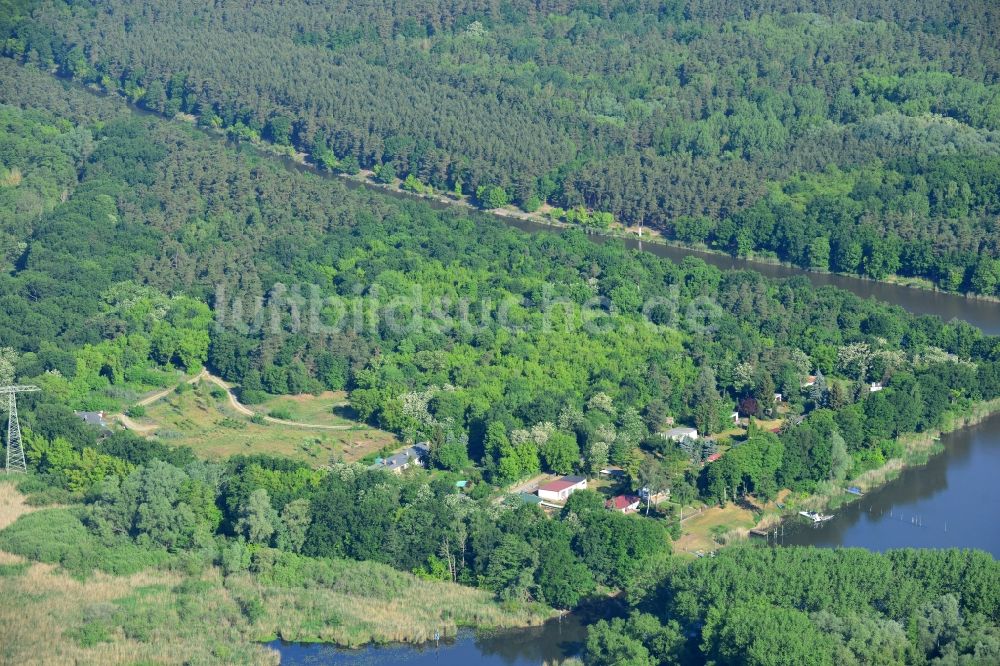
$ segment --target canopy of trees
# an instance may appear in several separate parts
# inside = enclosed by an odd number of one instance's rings
[[[307,2],[206,4],[192,0],[151,4],[124,0],[96,4],[55,0],[6,2],[0,43],[6,55],[97,85],[163,115],[194,114],[204,126],[223,128],[235,139],[266,140],[306,152],[323,168],[346,171],[377,167],[377,178],[472,194],[488,209],[511,201],[532,211],[545,201],[568,211],[582,206],[631,224],[646,223],[680,240],[706,244],[738,255],[765,254],[814,269],[856,273],[880,279],[895,273],[927,278],[946,289],[996,295],[1000,282],[999,210],[995,184],[1000,176],[997,3],[968,0],[803,3],[789,0],[747,4],[729,0],[553,2]]]
[[[881,554],[855,549],[800,549],[728,548],[712,558],[672,566],[661,580],[640,585],[630,591],[631,613],[628,618],[600,622],[589,629],[586,663],[601,666],[626,663],[634,665],[719,663],[753,665],[904,663],[912,664],[995,663],[1000,657],[1000,565],[986,553],[968,551],[899,550]]]
[[[4,168],[24,173],[11,194],[38,205],[15,209],[7,231],[18,249],[0,281],[0,335],[17,350],[16,373],[74,408],[118,407],[134,391],[167,383],[172,369],[194,370],[204,363],[236,384],[249,403],[264,394],[347,388],[357,415],[410,439],[430,439],[435,464],[456,471],[476,462],[487,480],[502,485],[543,470],[596,472],[611,461],[637,473],[637,446],[700,464],[712,451],[683,451],[654,436],[671,416],[709,433],[722,429],[733,405],[758,419],[774,415],[773,393],[782,392],[797,415],[777,437],[758,433],[696,478],[682,475],[691,491],[722,500],[747,491],[769,496],[779,486],[806,487],[879,464],[895,452],[894,436],[938,426],[946,413],[999,395],[1000,342],[965,324],[919,317],[833,289],[814,289],[803,278],[774,283],[750,272],[721,272],[693,258],[676,264],[611,243],[595,245],[580,233],[525,235],[484,217],[347,189],[336,180],[292,172],[177,125],[133,117],[108,100],[67,89],[35,70],[7,64],[1,101],[18,102],[20,90],[32,90],[31,103],[52,111],[0,107],[7,126]],[[803,392],[802,380],[815,372],[818,382]],[[882,382],[886,390],[869,395],[871,382]]]

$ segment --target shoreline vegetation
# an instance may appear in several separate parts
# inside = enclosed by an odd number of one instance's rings
[[[425,580],[378,563],[302,558],[296,571],[303,580],[289,581],[289,569],[279,576],[277,566],[270,575],[243,572],[229,575],[200,558],[157,552],[158,566],[141,566],[139,548],[98,554],[71,506],[37,507],[18,489],[10,476],[0,475],[0,595],[11,602],[0,607],[0,618],[8,628],[0,658],[4,663],[115,663],[164,660],[173,663],[215,663],[277,664],[278,653],[262,644],[277,639],[304,643],[321,642],[346,647],[393,643],[423,643],[436,636],[454,637],[461,628],[496,630],[535,626],[554,616],[552,611],[537,604],[500,603],[487,591],[441,581]],[[63,526],[84,537],[68,544],[54,528]],[[114,574],[91,568],[112,563],[120,569]],[[41,523],[56,526],[47,531]]]
[[[439,192],[413,192],[404,188],[402,179],[396,178],[393,183],[381,183],[375,180],[373,171],[362,169],[357,174],[330,173],[347,181],[394,194],[468,209],[506,220],[514,219],[558,229],[578,229],[589,235],[615,239],[636,241],[727,258],[747,263],[746,269],[753,270],[753,265],[776,266],[819,275],[833,275],[868,282],[892,285],[986,302],[1000,303],[1000,298],[972,292],[948,291],[923,278],[891,274],[880,280],[852,273],[804,268],[793,263],[764,255],[739,256],[701,244],[691,244],[664,236],[657,229],[626,227],[617,221],[608,229],[587,227],[550,218],[542,211],[551,210],[549,205],[535,212],[529,212],[518,209],[512,205],[491,209],[480,208],[473,203],[471,194],[458,196]],[[326,174],[308,154],[275,145],[263,139],[250,142],[251,147],[266,155],[287,159],[318,174]],[[178,118],[220,138],[227,138],[225,130],[196,126],[197,120],[192,116],[183,117],[179,113]],[[151,111],[129,104],[131,109],[156,115]],[[94,92],[101,93],[99,89],[89,88]],[[242,141],[235,140],[236,145],[242,145]]]
[[[546,204],[537,211],[529,212],[517,208],[512,204],[490,209],[482,208],[474,204],[472,195],[440,192],[424,185],[430,191],[418,192],[404,189],[404,179],[396,178],[390,183],[377,182],[373,170],[361,169],[356,173],[331,172],[321,168],[312,156],[289,146],[281,146],[261,137],[252,139],[230,138],[224,128],[204,127],[192,114],[178,113],[172,118],[130,102],[118,92],[103,89],[94,84],[82,83],[60,75],[56,69],[47,72],[62,81],[93,94],[118,100],[132,112],[149,115],[168,122],[176,120],[214,137],[231,142],[237,146],[248,145],[262,155],[275,157],[292,162],[317,174],[335,176],[346,181],[393,194],[471,210],[506,220],[514,219],[558,229],[578,229],[589,235],[654,244],[692,252],[728,258],[747,263],[747,270],[753,270],[753,265],[776,266],[819,275],[833,275],[867,282],[887,284],[985,302],[1000,303],[1000,298],[972,292],[952,291],[942,289],[925,278],[891,274],[880,280],[853,273],[804,268],[791,262],[759,254],[743,257],[701,244],[693,244],[666,237],[654,228],[627,227],[616,220],[608,230],[565,222],[546,216],[553,208]]]
[[[940,442],[940,437],[978,424],[1000,412],[1000,398],[973,404],[965,412],[949,415],[942,427],[920,433],[908,433],[897,438],[904,451],[902,456],[891,458],[879,467],[869,470],[827,492],[818,492],[800,497],[788,496],[785,511],[765,511],[763,516],[751,529],[766,530],[796,516],[799,510],[830,511],[852,502],[861,500],[859,496],[846,492],[847,487],[856,487],[866,494],[880,489],[895,480],[905,469],[926,465],[930,458],[945,451],[945,445]],[[750,529],[738,531],[739,541],[748,538]]]
[[[470,355],[464,364],[465,374],[449,374],[441,378],[461,377],[460,388],[413,391],[399,397],[400,385],[419,389],[459,358],[420,354],[447,346],[437,339],[422,341],[420,352],[384,337],[371,339],[379,345],[344,360],[329,350],[252,370],[235,362],[254,358],[252,344],[234,335],[209,338],[209,306],[186,295],[167,301],[154,292],[139,303],[164,303],[160,319],[105,330],[130,332],[115,339],[136,343],[129,356],[106,340],[77,352],[79,356],[53,356],[48,348],[24,353],[23,360],[10,350],[12,377],[64,389],[45,391],[37,398],[48,402],[25,403],[27,456],[39,475],[26,478],[19,490],[38,502],[37,492],[62,505],[33,511],[24,508],[26,499],[16,491],[1,511],[19,520],[0,533],[0,548],[11,565],[1,571],[0,589],[9,585],[9,597],[28,599],[46,611],[24,576],[56,564],[57,581],[48,583],[55,589],[67,579],[84,583],[109,573],[114,580],[139,577],[122,595],[102,597],[84,588],[79,594],[85,606],[74,605],[55,621],[66,643],[58,649],[119,649],[118,643],[136,644],[135,650],[196,649],[201,653],[170,660],[245,662],[270,658],[255,652],[258,642],[278,636],[289,641],[327,641],[347,645],[412,639],[413,643],[469,625],[534,624],[552,616],[553,611],[529,602],[540,599],[557,608],[573,608],[596,590],[626,589],[637,573],[662,565],[675,566],[664,551],[668,542],[664,522],[635,519],[607,511],[597,492],[578,493],[569,498],[566,511],[556,520],[547,520],[536,507],[518,505],[499,515],[479,491],[501,486],[503,481],[545,467],[561,474],[580,472],[591,476],[609,463],[638,466],[636,473],[653,472],[677,491],[681,486],[661,467],[642,467],[652,459],[643,452],[665,452],[664,437],[652,437],[667,417],[695,423],[705,434],[728,432],[729,396],[744,403],[752,414],[760,414],[758,398],[773,407],[772,396],[786,395],[803,414],[788,430],[774,432],[748,428],[748,446],[737,456],[737,446],[718,452],[705,448],[687,453],[684,481],[694,494],[723,501],[738,494],[738,487],[766,498],[783,483],[804,493],[831,486],[828,478],[843,479],[851,468],[846,441],[839,442],[837,467],[812,451],[832,441],[840,426],[835,409],[853,418],[844,426],[855,454],[855,470],[877,465],[886,472],[876,480],[886,482],[893,470],[884,459],[907,452],[899,464],[916,463],[923,447],[933,451],[935,435],[915,436],[912,448],[892,438],[892,434],[941,425],[952,430],[995,409],[1000,398],[982,408],[979,398],[1000,396],[1000,364],[993,363],[995,344],[969,325],[948,325],[927,316],[917,323],[910,315],[831,289],[819,295],[834,302],[813,304],[811,288],[802,279],[787,286],[786,299],[777,299],[762,276],[735,272],[726,275],[701,263],[691,271],[662,272],[667,265],[648,255],[640,258],[650,266],[598,255],[603,270],[610,275],[638,273],[635,293],[607,280],[604,286],[638,318],[640,299],[627,300],[634,294],[653,293],[669,280],[702,286],[685,297],[694,302],[694,293],[735,295],[743,287],[756,290],[756,300],[745,299],[720,312],[719,336],[710,338],[718,347],[703,347],[704,331],[699,327],[688,330],[668,326],[670,312],[662,313],[665,324],[646,340],[627,335],[572,339],[562,346],[576,354],[557,358],[566,368],[594,368],[586,375],[559,374],[557,382],[531,382],[552,366],[551,359],[502,375],[502,382],[485,388],[478,369],[508,371],[491,357]],[[441,471],[434,478],[346,468],[329,470],[327,475],[277,457],[236,456],[224,466],[195,460],[193,452],[130,436],[97,441],[96,433],[80,424],[79,414],[70,414],[70,398],[93,400],[103,387],[106,401],[128,395],[126,387],[154,385],[181,370],[192,372],[210,358],[213,370],[258,398],[265,397],[264,387],[283,387],[266,393],[301,396],[310,386],[342,389],[353,371],[352,405],[365,408],[362,419],[389,430],[434,438],[429,463]],[[128,149],[156,164],[199,164],[214,172],[236,174],[232,180],[245,184],[244,171],[223,170],[226,154],[232,152],[205,138],[202,152],[170,152],[144,135],[145,127],[156,123],[129,119],[126,124],[109,123],[99,141],[87,163],[91,179],[82,183],[70,205],[93,202],[94,213],[74,218],[66,226],[75,242],[84,223],[106,231],[108,217],[130,212],[126,178],[114,174],[149,176],[154,184],[138,182],[134,187],[148,198],[135,201],[156,201],[154,166],[138,168],[109,149]],[[400,238],[408,228],[384,211],[379,221],[357,220],[356,231],[379,241],[390,227],[397,234],[381,253],[356,265],[337,264],[342,276],[386,273],[385,267],[415,243],[416,233]],[[419,210],[433,219],[414,219],[408,222],[433,237],[451,242],[436,252],[439,257],[451,248],[455,256],[476,257],[478,238],[469,239],[472,223],[463,219],[465,238],[444,220],[434,220],[429,206],[392,205]],[[531,238],[495,223],[478,226],[510,239],[501,258],[536,241],[568,247],[570,235],[582,253],[604,251],[626,253],[620,246],[589,243],[579,233]],[[73,254],[45,256],[44,249],[63,247],[49,240],[59,235],[37,235],[30,268],[56,275]],[[352,195],[345,188],[304,177],[298,183],[320,196],[332,190],[344,193],[346,210],[362,208],[357,202],[385,197],[360,193]],[[627,383],[658,361],[650,353],[684,361],[700,355],[701,372],[695,381],[695,365],[665,365],[636,386]],[[552,276],[540,268],[560,264],[557,254],[532,254],[538,263],[523,275],[540,283]],[[534,361],[533,353],[547,354],[544,335],[506,356],[523,362]],[[245,207],[262,215],[255,229],[281,229],[281,218],[271,213],[286,206],[271,204],[273,208]],[[736,366],[720,385],[714,368],[729,372],[732,360],[721,353],[746,341],[745,362]],[[248,268],[264,266],[264,260],[286,247],[260,249],[246,240]],[[263,171],[295,193],[294,175],[269,164]],[[289,405],[261,406],[278,422],[305,421],[286,411]],[[328,266],[352,246],[326,247],[315,263]],[[488,257],[475,265],[483,275],[504,275],[500,262]],[[75,363],[77,383],[47,370],[50,357],[55,368]],[[369,365],[381,375],[352,369],[346,361],[379,357]],[[470,459],[470,431],[484,445],[479,464]],[[239,198],[211,198],[214,207],[240,211]],[[80,302],[91,304],[100,284],[96,279],[87,283]],[[163,134],[182,144],[198,131],[188,128]],[[308,230],[324,242],[336,236],[324,223]],[[96,184],[125,199],[113,209],[113,197],[104,193],[88,198]],[[705,487],[686,474],[688,464],[706,473]],[[422,264],[398,265],[394,275],[418,274]],[[206,232],[204,238],[221,238],[216,248],[236,246],[224,234]],[[479,415],[468,407],[503,407],[510,411]],[[306,345],[290,337],[282,342],[291,354]],[[512,387],[525,388],[521,403],[507,400]],[[870,356],[868,343],[839,347],[859,339],[872,341],[880,355]],[[253,169],[273,160],[240,158]],[[815,312],[820,314],[813,330],[801,325]],[[193,237],[192,251],[206,248],[202,235]],[[246,229],[239,214],[226,231]],[[829,344],[814,346],[818,332],[829,334]],[[797,391],[810,385],[816,386],[800,403]],[[428,579],[459,581],[470,587],[436,583]],[[436,285],[440,280],[427,270],[425,284]],[[155,276],[175,279],[173,266]],[[572,285],[591,285],[582,272]],[[321,221],[331,216],[311,213],[302,217]],[[766,318],[754,303],[773,307]],[[276,261],[268,267],[281,275],[284,265]],[[573,265],[586,270],[586,257],[578,257]],[[926,346],[935,352],[926,358],[916,354]],[[814,367],[813,384],[800,383]],[[316,363],[314,377],[301,358]],[[208,396],[219,401],[226,399],[224,390],[213,396],[210,389]],[[923,339],[902,339],[911,332],[926,335]],[[506,332],[499,326],[488,331],[500,338]],[[751,469],[752,455],[762,460],[756,471]],[[830,383],[816,376],[830,368]],[[563,385],[581,393],[557,394]],[[204,636],[184,632],[202,631],[202,624],[211,626]],[[103,331],[93,321],[109,321],[95,317],[85,325]],[[721,285],[727,279],[744,280],[743,284]],[[109,243],[101,236],[103,246],[116,247],[114,235]],[[35,326],[24,335],[52,329]],[[701,620],[686,623],[686,629],[704,624]],[[721,463],[705,467],[703,461],[721,459]],[[911,413],[901,408],[911,404],[920,407]],[[514,291],[525,292],[525,283],[517,283]],[[114,297],[112,303],[128,303],[133,308],[132,302]],[[651,386],[657,390],[648,396],[641,392]],[[65,603],[56,592],[52,604]],[[272,338],[265,340],[272,348],[280,345]],[[24,341],[16,346],[29,350],[32,345]],[[452,221],[465,217],[441,213]],[[542,398],[551,395],[557,399],[543,404]],[[632,368],[622,361],[639,359]],[[39,561],[41,569],[21,558]],[[775,348],[785,356],[768,356]],[[166,190],[178,193],[177,182]],[[922,396],[941,398],[924,403]],[[294,264],[295,254],[282,259]],[[100,404],[79,402],[92,409]],[[329,346],[341,352],[339,341]],[[641,253],[629,251],[633,261]],[[15,653],[10,660],[25,661]],[[128,660],[113,655],[106,660]],[[21,622],[30,628],[39,622]],[[154,342],[140,334],[148,331]],[[862,428],[867,422],[879,428]],[[473,490],[465,489],[471,477]],[[155,169],[170,173],[169,166]],[[854,393],[843,391],[849,383]],[[877,371],[868,363],[877,360]],[[621,315],[622,324],[632,321]]]

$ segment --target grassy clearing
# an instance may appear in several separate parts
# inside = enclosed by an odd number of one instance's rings
[[[339,459],[354,461],[387,447],[399,446],[396,438],[390,433],[339,417],[333,413],[333,405],[342,403],[342,398],[333,393],[318,397],[306,396],[277,398],[262,406],[254,406],[254,410],[266,414],[270,410],[282,407],[290,409],[305,422],[357,426],[348,430],[315,430],[273,423],[256,423],[232,409],[224,395],[212,394],[213,385],[201,382],[188,391],[172,394],[146,407],[146,416],[138,420],[140,425],[149,429],[158,438],[171,445],[190,446],[197,455],[211,459],[220,459],[239,454],[262,453],[281,455],[302,460],[317,466]]]
[[[261,403],[251,406],[251,408],[263,414],[270,414],[274,412],[285,413],[280,417],[293,421],[316,424],[337,426],[344,425],[357,425],[358,422],[350,418],[351,414],[346,392],[340,391],[327,391],[317,396],[311,394],[274,396]]]
[[[154,663],[223,664],[277,664],[279,655],[259,643],[276,636],[291,640],[331,642],[354,647],[368,642],[425,641],[437,631],[446,636],[455,634],[460,626],[499,628],[540,624],[552,611],[538,606],[498,604],[488,592],[442,582],[422,580],[379,564],[288,556],[288,560],[259,566],[268,573],[224,575],[218,567],[208,566],[189,572],[180,556],[170,556],[170,561],[129,575],[113,575],[99,571],[76,569],[73,575],[55,563],[36,562],[5,550],[0,552],[0,617],[6,632],[0,644],[0,663],[35,664],[66,663],[89,664]],[[6,547],[26,553],[64,553],[66,546],[60,532],[68,529],[75,540],[74,508],[33,510],[10,481],[0,480],[0,536]],[[47,532],[34,523],[21,524],[32,517],[45,517],[61,529]],[[38,549],[42,538],[51,542]]]
[[[454,636],[460,627],[469,626],[492,629],[540,624],[549,615],[545,610],[523,605],[500,605],[487,592],[443,582],[421,580],[381,565],[351,562],[336,564],[343,569],[333,580],[316,585],[311,581],[304,586],[287,587],[263,584],[259,578],[246,574],[226,578],[226,590],[245,607],[258,609],[252,627],[254,634],[261,638],[279,637],[288,641],[333,643],[354,647],[370,642],[422,642],[432,640],[437,631],[443,636]],[[374,582],[357,586],[360,581]]]
[[[731,503],[723,507],[712,506],[704,508],[699,514],[683,521],[683,533],[680,539],[673,543],[674,552],[686,552],[691,553],[699,550],[705,552],[716,550],[720,546],[737,539],[745,538],[749,530],[754,527],[756,521],[754,513],[746,508]]]

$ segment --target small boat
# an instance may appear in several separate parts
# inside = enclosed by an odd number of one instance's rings
[[[854,486],[847,488],[847,492],[851,494],[859,496],[863,496],[864,493],[861,490],[861,489],[855,486]]]
[[[799,514],[809,519],[814,523],[818,523],[827,521],[833,518],[833,515],[826,515],[815,512],[807,511],[800,511]]]

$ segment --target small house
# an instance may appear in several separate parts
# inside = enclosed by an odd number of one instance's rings
[[[872,393],[877,392],[883,390],[884,386],[879,382],[875,382],[870,385],[869,392]]]
[[[671,426],[675,425],[675,420],[673,416],[667,416],[664,421],[666,425]]]
[[[75,411],[74,413],[86,423],[89,425],[100,427],[107,427],[107,424],[105,420],[105,412],[101,411]]]
[[[605,505],[608,510],[616,511],[625,514],[633,513],[638,510],[641,500],[640,496],[632,495],[619,495],[607,500]]]
[[[733,423],[735,425],[739,425],[739,422],[740,416],[738,411],[733,411],[730,415],[730,419]]]
[[[429,443],[423,442],[407,448],[386,458],[377,458],[371,469],[385,469],[396,474],[400,474],[407,469],[413,466],[425,466],[429,453]]]
[[[587,478],[580,476],[566,476],[541,486],[537,490],[538,497],[544,500],[548,500],[564,502],[571,494],[577,490],[582,490],[587,488]]]
[[[644,487],[639,490],[639,496],[642,501],[648,501],[655,506],[670,499],[670,488],[651,493],[649,488]]]
[[[659,435],[665,439],[676,441],[680,441],[687,439],[698,440],[698,433],[697,429],[689,427],[676,427],[659,433]]]
[[[102,436],[112,433],[110,424],[106,421],[106,413],[103,411],[76,411],[73,413],[88,425],[99,428]]]
[[[815,385],[817,379],[815,375],[809,375],[801,385],[804,388],[811,387]]]
[[[722,453],[718,452],[717,452],[708,456],[706,460],[707,463],[711,463],[716,461],[720,459],[722,457]]]
[[[621,467],[615,466],[609,466],[600,470],[598,474],[599,477],[605,477],[609,479],[618,480],[627,476],[627,473]]]
[[[783,394],[781,393],[774,393],[773,396],[773,401],[776,403],[781,403],[783,400]]]

